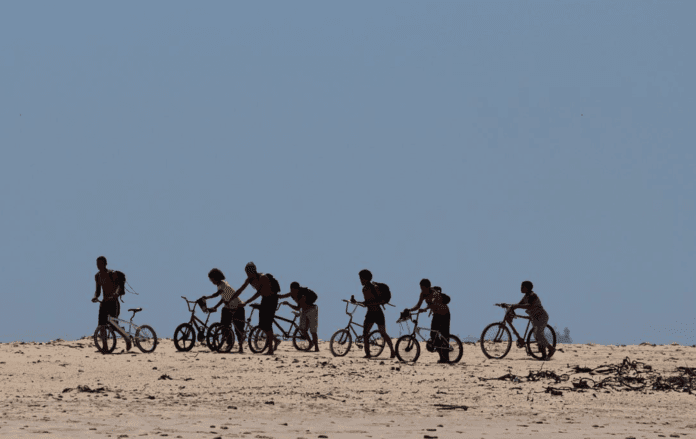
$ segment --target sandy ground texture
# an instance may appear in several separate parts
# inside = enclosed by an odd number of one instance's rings
[[[90,337],[75,341],[55,341],[47,343],[6,343],[0,345],[0,438],[45,437],[81,438],[85,437],[258,438],[490,438],[502,437],[633,438],[683,437],[696,439],[696,392],[655,390],[649,386],[637,392],[619,384],[598,389],[573,388],[572,382],[586,376],[598,382],[612,375],[592,375],[587,372],[575,372],[574,366],[591,368],[621,364],[626,357],[652,366],[652,372],[665,378],[679,376],[678,366],[696,367],[696,347],[674,345],[654,346],[563,345],[550,362],[535,361],[514,346],[505,360],[486,360],[478,344],[465,344],[463,360],[455,365],[436,364],[436,356],[424,350],[415,366],[388,359],[388,347],[378,359],[363,359],[357,348],[341,359],[332,357],[327,342],[320,342],[320,353],[298,353],[289,342],[282,342],[275,357],[252,354],[217,354],[198,344],[188,353],[177,352],[171,339],[162,339],[154,352],[146,355],[134,348],[125,353],[122,340],[112,355],[99,354]],[[568,381],[556,382],[551,377],[529,382],[523,378],[541,370],[569,376]],[[508,375],[507,380],[480,380]],[[549,385],[561,391],[547,392]]]

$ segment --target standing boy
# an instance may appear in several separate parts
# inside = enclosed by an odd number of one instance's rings
[[[283,302],[292,308],[300,311],[300,322],[299,326],[305,338],[309,339],[307,332],[311,332],[312,342],[316,352],[319,352],[317,331],[318,325],[318,307],[315,303],[318,297],[316,293],[310,289],[302,286],[297,282],[290,283],[290,293],[279,295],[279,299],[290,297],[297,303],[297,307],[287,302]]]

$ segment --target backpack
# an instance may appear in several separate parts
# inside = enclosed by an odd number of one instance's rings
[[[443,304],[447,305],[448,304],[450,303],[451,299],[447,294],[443,293],[441,287],[438,287],[436,286],[432,288],[437,291],[441,296],[443,300]]]
[[[314,305],[318,297],[316,293],[310,289],[303,286],[300,290],[298,297],[304,295],[305,299],[305,304],[308,305]]]
[[[268,278],[271,284],[271,291],[274,293],[278,293],[282,290],[278,282],[274,277],[273,275],[269,273],[265,273],[265,274]]]
[[[114,285],[120,288],[119,292],[119,296],[121,296],[125,295],[125,290],[126,276],[123,272],[119,271],[112,271],[110,274],[112,282],[114,283]]]
[[[379,304],[383,305],[389,303],[391,299],[391,293],[388,285],[384,283],[372,282],[376,289],[377,295],[376,299]]]

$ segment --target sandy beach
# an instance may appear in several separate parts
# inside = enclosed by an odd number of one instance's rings
[[[654,390],[650,387],[631,391],[625,386],[568,390],[581,377],[591,378],[597,382],[610,375],[575,373],[575,366],[593,369],[603,365],[619,365],[626,358],[652,366],[652,372],[665,378],[680,376],[679,367],[696,367],[696,347],[673,345],[639,345],[617,346],[559,344],[560,351],[548,362],[535,361],[514,346],[505,360],[487,360],[477,344],[465,344],[463,360],[455,365],[436,364],[437,356],[424,350],[415,366],[388,359],[388,349],[377,359],[363,359],[355,348],[346,357],[333,358],[327,342],[320,342],[320,353],[295,351],[290,342],[282,342],[275,357],[252,354],[214,354],[198,343],[189,353],[177,352],[171,339],[161,339],[154,353],[144,354],[135,348],[125,353],[122,340],[112,355],[102,355],[95,349],[91,336],[75,341],[5,343],[0,345],[1,405],[0,436],[9,438],[40,437],[86,438],[91,437],[256,438],[440,438],[551,437],[559,433],[568,438],[616,437],[621,438],[696,437],[695,392]],[[551,377],[534,381],[508,379],[480,380],[505,376],[527,377],[530,372],[548,371],[560,376],[568,373],[569,380],[557,383]],[[562,389],[560,394],[546,391],[549,386]]]

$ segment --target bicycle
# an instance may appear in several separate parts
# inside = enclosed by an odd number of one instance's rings
[[[274,333],[275,337],[284,340],[292,340],[294,347],[300,351],[309,351],[313,345],[308,335],[301,330],[296,322],[300,314],[298,311],[291,311],[294,315],[293,321],[277,315],[274,316],[273,324],[279,329],[282,335]],[[268,348],[269,340],[267,340],[266,333],[258,325],[251,330],[249,335],[248,344],[251,351],[255,353],[261,353]],[[278,322],[278,320],[290,323],[289,331],[285,331]],[[279,311],[281,303],[276,307],[276,312]]]
[[[206,331],[209,332],[208,323],[211,313],[207,307],[205,299],[201,298],[195,301],[188,300],[185,296],[180,296],[186,301],[188,309],[191,313],[191,317],[189,322],[180,324],[175,330],[173,339],[176,349],[181,352],[185,352],[189,351],[194,347],[196,340],[202,344],[205,340],[209,349],[214,350],[207,341],[206,336]],[[196,306],[199,306],[202,311],[208,313],[205,323],[195,315]],[[189,304],[193,303],[193,309]]]
[[[359,306],[366,306],[357,302],[351,302],[345,299],[342,301],[346,302],[346,313],[350,318],[348,324],[345,329],[340,329],[333,334],[330,340],[330,349],[332,354],[336,357],[341,357],[347,355],[351,348],[353,336],[351,336],[351,330],[355,338],[355,344],[358,349],[363,349],[364,343],[363,335],[355,330],[354,325],[363,329],[363,325],[353,322],[353,315]],[[368,335],[368,339],[370,355],[374,357],[378,356],[383,352],[385,345],[385,341],[379,331],[375,330]],[[349,305],[355,305],[352,312],[349,312]]]
[[[516,344],[518,348],[525,348],[527,354],[535,359],[539,360],[543,359],[543,353],[539,350],[534,331],[530,331],[531,317],[527,316],[517,315],[512,308],[513,305],[500,303],[494,305],[507,309],[503,322],[496,322],[489,325],[483,330],[480,340],[481,348],[485,356],[490,359],[502,359],[509,353],[512,343],[510,332],[507,326],[509,324],[517,338]],[[521,337],[512,323],[513,318],[520,318],[529,320],[523,336]],[[544,330],[544,335],[551,346],[556,347],[556,334],[553,328],[548,323]]]
[[[132,342],[144,353],[150,353],[154,351],[157,345],[158,341],[156,334],[153,328],[147,325],[139,326],[132,322],[136,313],[142,311],[142,307],[127,310],[134,313],[129,321],[123,320],[109,316],[108,321],[108,325],[98,325],[94,333],[94,343],[98,350],[103,354],[112,353],[116,347],[117,341],[117,334],[121,336],[126,343],[126,350],[130,351]],[[128,325],[128,330],[121,326],[121,324]]]
[[[453,364],[457,363],[461,360],[463,353],[463,347],[462,343],[458,337],[450,334],[447,340],[439,331],[417,326],[420,313],[427,311],[426,309],[421,309],[416,311],[405,310],[397,321],[400,325],[405,322],[411,321],[415,324],[412,333],[401,336],[396,343],[395,349],[397,358],[402,362],[411,363],[415,363],[420,356],[421,350],[417,337],[419,337],[426,342],[426,349],[431,352],[448,351],[448,364]],[[436,337],[434,341],[432,338],[426,339],[420,331],[427,331],[429,336],[435,333]]]
[[[229,353],[233,348],[235,341],[235,336],[234,329],[231,325],[227,327],[227,331],[223,333],[221,323],[217,322],[212,324],[208,332],[207,338],[207,342],[214,351],[221,353]],[[244,336],[251,333],[254,327],[252,327],[251,322],[254,311],[260,309],[260,304],[251,304],[249,305],[252,309],[248,317],[244,322]]]

